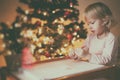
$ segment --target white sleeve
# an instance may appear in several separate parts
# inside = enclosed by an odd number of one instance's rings
[[[89,53],[90,40],[93,38],[93,34],[88,34],[87,37],[84,42],[82,46],[83,46],[85,47],[81,49],[84,49],[85,52]]]
[[[88,54],[83,52],[87,52],[89,51],[90,38],[91,40],[93,36],[93,34],[88,34],[87,39],[86,37],[85,41],[82,46],[85,46],[83,51],[83,48],[78,48],[74,49],[74,52],[79,58],[84,57]],[[86,51],[84,51],[84,50],[85,50]]]
[[[103,65],[109,63],[111,61],[112,55],[111,57],[112,53],[114,44],[115,38],[114,36],[108,36],[108,38],[106,40],[105,45],[105,49],[104,47],[102,55],[98,54],[100,55],[95,54],[91,54],[91,58],[89,60],[90,63],[103,64]]]

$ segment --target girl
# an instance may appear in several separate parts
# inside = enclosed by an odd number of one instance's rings
[[[85,60],[89,61],[90,63],[101,64],[105,65],[113,63],[112,62],[112,53],[115,40],[115,39],[114,35],[110,32],[110,28],[114,22],[114,21],[111,10],[104,4],[100,2],[96,2],[98,3],[94,3],[88,6],[85,10],[85,19],[88,25],[90,30],[93,33],[89,34],[81,48],[78,48],[70,51],[69,55],[71,58]]]

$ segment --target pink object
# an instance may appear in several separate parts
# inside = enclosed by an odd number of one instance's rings
[[[32,53],[30,49],[26,47],[24,49],[23,47],[22,54],[22,67],[25,68],[31,68],[32,67],[32,63],[34,63],[34,61]]]

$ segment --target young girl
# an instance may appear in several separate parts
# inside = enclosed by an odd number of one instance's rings
[[[104,4],[100,2],[96,2],[98,3],[94,3],[88,6],[85,10],[85,19],[88,25],[90,30],[93,33],[89,34],[81,48],[78,48],[70,51],[69,55],[71,58],[85,60],[89,61],[90,63],[101,64],[105,65],[107,64],[111,64],[113,59],[112,60],[113,55],[112,53],[114,45],[115,39],[114,35],[110,32],[110,27],[114,25],[112,25],[114,21],[112,14],[112,13],[108,7]]]

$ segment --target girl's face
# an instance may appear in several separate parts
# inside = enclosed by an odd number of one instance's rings
[[[86,19],[86,21],[89,27],[90,31],[98,35],[102,35],[100,34],[104,33],[105,29],[104,22],[102,19],[99,19],[87,16]]]

